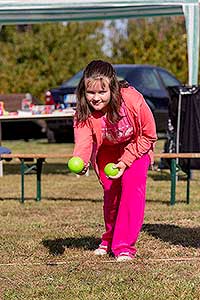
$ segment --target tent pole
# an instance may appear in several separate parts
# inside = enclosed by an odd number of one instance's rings
[[[193,4],[189,3],[191,4],[184,4],[183,6],[183,10],[185,17],[187,35],[188,67],[189,73],[188,84],[191,85],[196,85],[198,84],[198,80],[199,58],[199,38],[200,30],[199,25],[200,27],[199,15],[200,11],[199,7],[199,3]]]

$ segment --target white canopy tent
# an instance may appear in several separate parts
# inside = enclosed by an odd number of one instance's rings
[[[127,18],[135,18],[155,16],[180,15],[184,14],[186,22],[188,51],[188,67],[189,71],[188,80],[188,85],[198,85],[198,72],[199,50],[199,4],[200,0],[187,0],[177,1],[173,0],[169,1],[147,0],[54,0],[50,1],[46,0],[30,0],[26,1],[18,0],[0,0],[0,24],[21,24],[49,22],[70,21],[80,21]]]

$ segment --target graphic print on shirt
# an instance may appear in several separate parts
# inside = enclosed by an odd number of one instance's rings
[[[133,128],[129,122],[129,121],[126,115],[125,109],[122,106],[121,111],[122,119],[118,122],[114,124],[108,121],[106,117],[104,115],[102,118],[102,131],[104,143],[109,144],[121,143],[127,141],[132,137],[133,133]]]

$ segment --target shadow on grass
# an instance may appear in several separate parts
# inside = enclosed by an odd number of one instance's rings
[[[79,202],[88,202],[99,203],[103,203],[103,197],[98,199],[90,198],[82,198],[62,197],[58,196],[44,197],[39,201],[36,201],[36,198],[32,197],[26,197],[26,195],[24,201],[34,201],[39,203],[44,200],[51,201],[59,202],[60,201]],[[146,202],[151,203],[155,203],[155,204],[159,203],[164,205],[171,206],[170,204],[170,200],[149,199],[147,197]],[[1,197],[0,195],[0,201],[7,201],[12,200],[21,202],[21,198],[19,197]],[[176,198],[176,204],[179,204],[186,203],[186,201],[185,199],[181,200],[177,200]]]
[[[164,200],[152,199],[148,199],[147,197],[146,202],[151,203],[156,203],[154,204],[159,203],[167,205],[170,205],[170,200]]]
[[[153,180],[158,181],[170,181],[171,179],[170,177],[170,173],[166,171],[149,171],[148,176],[149,177]]]
[[[74,238],[69,238],[61,239],[63,238],[58,239],[50,240],[52,239],[44,240],[42,242],[43,246],[47,248],[48,249],[50,254],[56,256],[64,254],[65,248],[81,248],[85,250],[93,250],[97,248],[100,242],[100,239],[90,236],[82,236],[84,237]]]
[[[102,199],[86,198],[81,198],[57,197],[45,197],[44,200],[53,201],[61,201],[78,202],[92,202],[96,203],[104,201]],[[15,200],[20,202],[21,198],[19,197],[0,197],[0,201],[5,201],[12,200],[16,201]],[[39,203],[43,200],[37,201],[36,200],[36,199],[32,197],[25,197],[25,202],[28,201],[34,201]]]
[[[155,203],[155,204],[159,203],[162,204],[169,206],[171,206],[170,201],[170,193],[169,195],[169,199],[165,200],[167,199],[162,200],[164,199],[151,199],[147,198],[146,201],[146,202],[151,203]],[[183,196],[183,199],[179,199],[177,200],[176,198],[175,204],[185,204],[186,202],[186,198],[185,200]]]
[[[193,228],[181,227],[175,225],[167,224],[144,224],[142,230],[142,231],[146,232],[154,237],[163,241],[168,242],[175,245],[180,245],[184,247],[200,248],[200,227]],[[42,242],[43,246],[47,248],[50,254],[56,256],[61,255],[65,252],[65,248],[75,248],[87,250],[92,250],[96,249],[100,242],[100,239],[96,238],[92,236],[85,236],[81,237],[74,237],[54,239],[43,240]]]
[[[67,161],[66,159],[66,163],[50,163],[50,162],[43,165],[42,172],[42,174],[63,174],[67,175],[71,173],[69,171],[67,168]],[[20,164],[18,163],[15,164],[6,164],[4,167],[4,175],[9,175],[20,174]],[[35,165],[34,163],[26,163],[26,167],[29,168],[33,167],[32,168],[32,170],[25,174],[27,175],[36,174],[36,170]]]
[[[200,227],[191,228],[176,226],[178,225],[168,224],[161,224],[157,223],[159,224],[144,224],[142,228],[142,231],[146,232],[155,238],[163,240],[164,242],[168,242],[175,245],[180,245],[184,247],[200,248]]]
[[[171,179],[171,177],[169,171],[165,170],[161,170],[163,171],[150,171],[148,174],[148,178],[149,176],[152,180],[157,181],[170,181]],[[186,181],[187,179],[187,175],[185,174],[179,174],[179,180],[181,180]]]

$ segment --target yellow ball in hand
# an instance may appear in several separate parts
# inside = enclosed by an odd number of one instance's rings
[[[71,172],[75,173],[79,173],[83,170],[84,166],[84,161],[79,157],[72,157],[68,162],[68,167]]]
[[[105,166],[104,170],[105,174],[109,177],[110,176],[115,176],[119,173],[119,169],[117,168],[112,167],[116,164],[112,163],[109,163]]]

